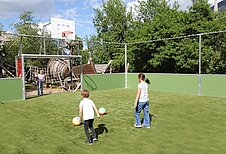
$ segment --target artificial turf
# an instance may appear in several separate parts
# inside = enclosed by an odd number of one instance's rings
[[[78,106],[81,99],[79,92],[54,94],[28,99],[24,101],[9,102],[0,104],[0,153],[29,153],[33,154],[52,153],[72,154],[87,153],[142,153],[226,153],[226,119],[226,98],[204,97],[171,93],[154,92],[150,90],[150,112],[152,116],[151,129],[143,128],[139,129],[133,127],[134,122],[133,107],[136,91],[135,89],[114,89],[116,90],[96,91],[90,91],[90,98],[94,101],[98,108],[103,107],[107,110],[107,114],[98,119],[96,118],[94,124],[98,137],[98,141],[91,146],[84,144],[85,136],[82,126],[73,126],[71,121],[74,115],[78,115]]]

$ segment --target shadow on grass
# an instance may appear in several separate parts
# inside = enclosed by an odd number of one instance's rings
[[[153,117],[158,117],[155,115],[151,115],[149,112],[150,121],[150,125],[151,125]],[[143,123],[144,119],[143,117],[141,120],[141,123]]]
[[[106,126],[105,128],[105,124],[99,124],[97,129],[96,127],[95,130],[95,131],[97,139],[99,138],[97,137],[105,132],[106,133],[108,133],[108,130]]]
[[[28,96],[26,98],[27,100],[35,98],[44,96],[49,95],[52,93],[47,93],[39,96],[38,95]]]

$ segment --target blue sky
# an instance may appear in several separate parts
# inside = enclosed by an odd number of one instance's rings
[[[93,9],[100,7],[102,0],[0,0],[0,23],[4,25],[4,30],[8,31],[10,28],[10,24],[15,23],[21,13],[27,10],[33,10],[35,15],[36,20],[39,21],[41,28],[43,24],[50,22],[51,17],[56,17],[70,20],[74,20],[76,24],[76,34],[83,38],[87,35],[95,34],[95,30],[93,25],[92,20],[94,13]],[[181,7],[180,9],[184,10],[191,4],[191,0],[177,0]],[[124,0],[128,8],[132,6],[137,3],[137,0]],[[208,0],[212,4],[214,0]],[[171,0],[172,4],[176,0]]]
[[[101,0],[0,0],[0,21],[3,25],[4,30],[8,31],[10,28],[10,24],[17,22],[19,15],[23,12],[27,10],[34,10],[35,17],[38,22],[40,22],[40,24],[41,28],[43,24],[50,22],[51,18],[52,17],[56,17],[64,19],[73,20],[76,22],[76,33],[81,37],[85,37],[86,35],[90,35],[95,33],[95,30],[92,23],[93,11],[94,8],[98,8],[100,3],[101,3]]]

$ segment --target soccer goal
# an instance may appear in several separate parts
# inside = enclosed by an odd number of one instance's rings
[[[36,74],[37,74],[42,70],[44,73],[45,78],[44,83],[44,94],[54,93],[66,91],[73,91],[78,89],[82,89],[82,56],[80,55],[48,55],[28,54],[22,54],[16,57],[16,62],[17,76],[22,78],[22,82],[23,100],[27,97],[37,96],[37,78]],[[35,60],[37,65],[37,61],[42,61],[42,65],[41,66],[37,66],[33,65]],[[80,67],[80,70],[77,69],[77,72],[73,71],[73,67]]]

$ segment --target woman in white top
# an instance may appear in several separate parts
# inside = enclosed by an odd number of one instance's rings
[[[145,75],[142,73],[141,72],[138,76],[138,80],[139,82],[138,86],[137,93],[134,105],[135,117],[136,121],[135,122],[134,127],[140,128],[142,127],[140,119],[140,113],[142,109],[144,114],[143,127],[148,128],[150,128],[150,124],[149,107],[149,103],[148,88],[148,84],[150,84],[148,78],[146,83],[145,81]]]

